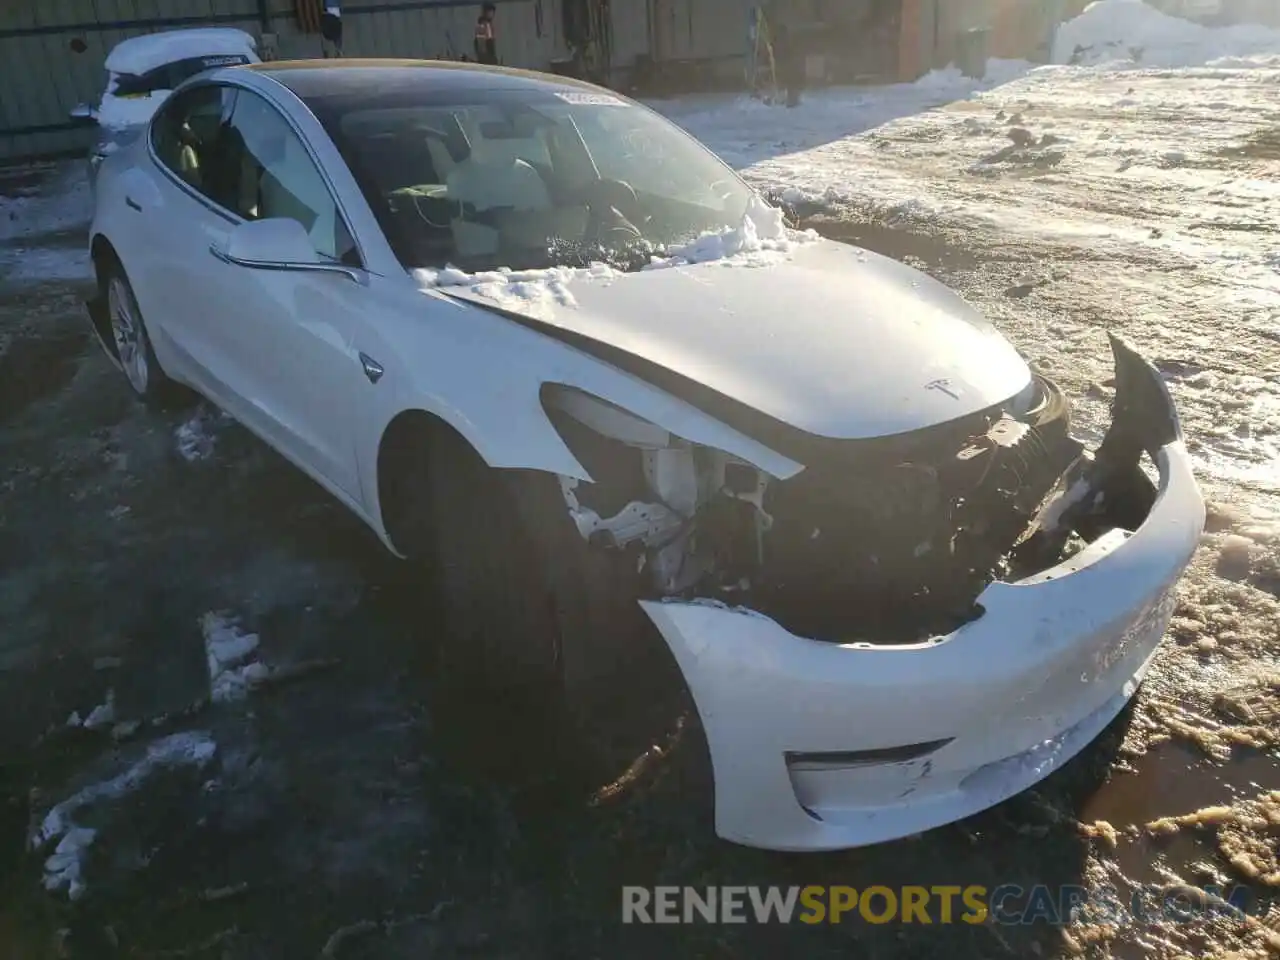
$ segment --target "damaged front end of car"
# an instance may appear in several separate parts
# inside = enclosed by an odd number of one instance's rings
[[[542,396],[547,415],[594,482],[560,478],[565,507],[590,549],[634,554],[640,599],[702,600],[749,608],[802,636],[831,642],[910,643],[948,632],[982,615],[977,597],[992,581],[1022,578],[1053,565],[1111,528],[1136,529],[1154,501],[1154,488],[1138,465],[1146,437],[1177,431],[1176,424],[1161,424],[1156,434],[1143,420],[1164,408],[1148,399],[1151,368],[1123,341],[1113,338],[1117,395],[1114,425],[1095,454],[1071,436],[1068,403],[1054,383],[1038,375],[1015,397],[971,416],[906,435],[845,441],[795,435],[783,453],[805,466],[799,473],[781,480],[737,457],[687,441],[629,412],[574,388],[548,384]]]

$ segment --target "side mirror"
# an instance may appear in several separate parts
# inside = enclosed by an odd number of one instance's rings
[[[96,123],[98,118],[98,111],[87,103],[81,103],[72,109],[69,115],[71,119],[86,123]]]
[[[252,269],[287,271],[309,271],[341,273],[358,282],[361,274],[353,268],[324,257],[317,253],[306,230],[298,221],[288,218],[268,218],[244,222],[233,228],[224,246],[213,245],[210,249],[214,255],[225,262]]]

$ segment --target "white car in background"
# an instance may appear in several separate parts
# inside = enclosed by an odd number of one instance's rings
[[[830,850],[892,839],[966,817],[1030,787],[1077,753],[1122,711],[1146,672],[1174,609],[1176,585],[1199,541],[1205,511],[1170,394],[1156,369],[1115,338],[1115,420],[1094,453],[1070,436],[1066,398],[967,303],[927,275],[888,258],[791,230],[727,165],[654,111],[594,86],[546,75],[460,64],[330,60],[219,70],[188,81],[160,108],[144,136],[102,164],[90,241],[100,291],[89,312],[104,349],[142,399],[159,401],[181,384],[217,404],[330,491],[401,557],[431,561],[443,668],[506,699],[556,705],[621,681],[643,651],[669,648],[695,700],[711,754],[718,833],[739,843],[784,850]]]
[[[210,27],[175,30],[143,35],[122,41],[111,50],[105,62],[106,85],[98,105],[80,104],[71,113],[72,118],[97,125],[98,133],[89,153],[91,183],[103,159],[136,137],[171,91],[193,76],[211,69],[260,62],[255,37],[239,29]]]

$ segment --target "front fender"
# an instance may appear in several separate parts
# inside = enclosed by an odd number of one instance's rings
[[[542,407],[542,389],[547,382],[573,387],[614,404],[689,441],[728,452],[781,479],[803,470],[803,466],[635,376],[567,345],[494,314],[429,291],[412,290],[421,299],[411,323],[373,331],[374,343],[364,349],[386,368],[356,441],[362,486],[371,517],[381,517],[377,475],[379,447],[387,428],[401,412],[419,410],[443,420],[468,441],[487,464],[498,469],[529,469],[558,474],[589,482],[593,479],[561,439]]]

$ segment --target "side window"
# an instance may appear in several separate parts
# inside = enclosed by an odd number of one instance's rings
[[[160,162],[193,188],[215,201],[222,186],[219,182],[220,160],[225,144],[225,122],[235,98],[235,91],[229,87],[199,86],[183,92],[165,103],[153,121],[150,134],[153,147]]]
[[[289,218],[296,220],[306,228],[318,254],[347,263],[356,263],[356,246],[325,180],[298,136],[277,109],[263,98],[248,91],[239,91],[227,134],[236,147],[228,155],[238,166],[235,195],[219,202],[246,219]]]

